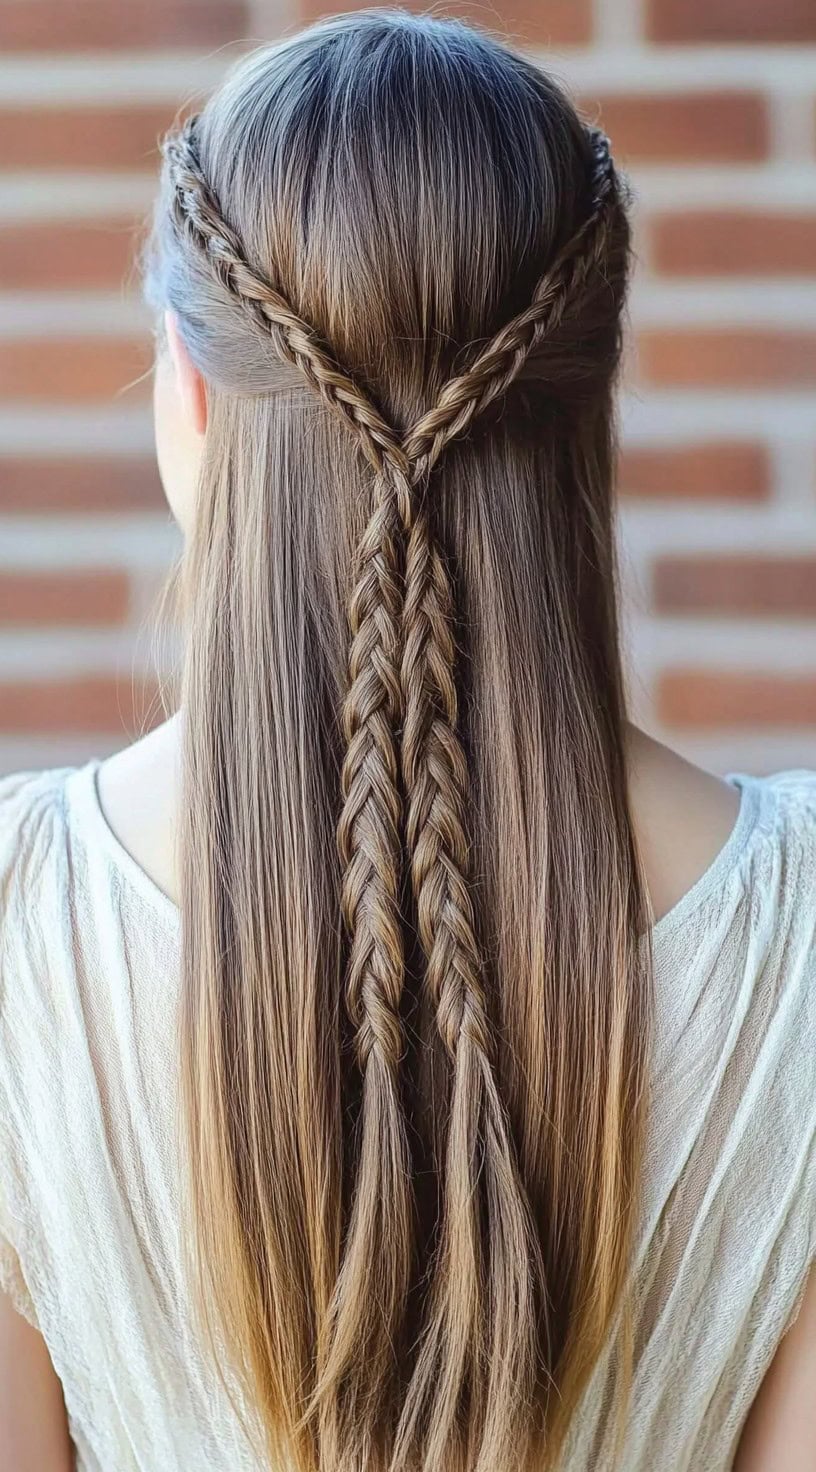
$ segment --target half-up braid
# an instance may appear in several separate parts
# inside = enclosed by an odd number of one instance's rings
[[[428,1472],[454,1452],[458,1408],[469,1385],[473,1417],[481,1423],[483,1440],[477,1467],[487,1472],[512,1454],[514,1447],[502,1444],[501,1418],[491,1424],[491,1406],[501,1405],[510,1384],[532,1401],[536,1392],[536,1341],[545,1313],[543,1264],[495,1073],[495,1048],[472,897],[467,758],[458,732],[453,597],[450,577],[432,528],[433,472],[449,443],[468,429],[481,411],[509,390],[533,350],[554,330],[567,310],[580,310],[580,289],[591,272],[603,266],[613,175],[607,138],[597,130],[591,130],[591,212],[538,284],[531,305],[498,331],[467,370],[448,382],[434,407],[413,426],[402,443],[416,489],[406,557],[402,678],[405,719],[402,754],[407,806],[407,841],[420,938],[427,960],[427,982],[443,1044],[453,1063],[450,1131],[445,1171],[443,1236],[431,1320],[410,1393],[406,1433],[427,1398],[433,1405],[427,1456]],[[513,1311],[504,1321],[496,1310],[509,1305]],[[481,1364],[488,1370],[482,1383],[474,1372]],[[474,1404],[481,1383],[484,1399]]]
[[[169,136],[163,147],[172,186],[172,207],[177,227],[207,259],[217,277],[235,303],[270,338],[282,361],[295,365],[326,404],[356,430],[367,457],[376,470],[381,464],[381,450],[392,447],[395,439],[370,401],[340,368],[322,346],[316,333],[299,317],[263,273],[246,261],[240,240],[222,214],[217,201],[201,170],[196,147],[197,115],[191,115],[178,134]]]
[[[241,243],[223,216],[198,162],[195,144],[196,118],[189,118],[181,134],[166,143],[178,229],[192,238],[236,303],[270,338],[281,359],[297,367],[322,399],[355,433],[373,472],[372,508],[357,553],[348,612],[350,644],[342,726],[346,746],[341,777],[343,804],[338,826],[338,845],[342,866],[342,912],[349,940],[345,1002],[355,1030],[355,1051],[362,1078],[359,1161],[344,1254],[326,1326],[321,1327],[324,1344],[315,1407],[342,1391],[344,1427],[322,1426],[325,1444],[343,1435],[347,1452],[365,1410],[354,1389],[357,1381],[364,1383],[363,1401],[386,1394],[394,1374],[394,1344],[401,1330],[412,1265],[412,1207],[411,1170],[399,1084],[399,1065],[405,1045],[400,1010],[405,968],[401,899],[402,867],[402,811],[397,734],[402,718],[401,653],[403,533],[410,517],[410,492],[399,444],[370,400],[337,365],[276,289],[244,259]],[[362,1343],[357,1332],[360,1298],[370,1293],[378,1311],[366,1320],[368,1332]]]
[[[265,1436],[265,1458],[294,1472],[554,1472],[576,1406],[622,1298],[636,1202],[649,1005],[639,943],[646,907],[626,793],[611,507],[614,390],[628,255],[625,197],[604,134],[581,123],[563,94],[535,67],[459,22],[372,11],[334,19],[247,61],[205,110],[169,138],[151,259],[152,299],[176,311],[184,344],[207,384],[209,426],[187,568],[192,610],[185,674],[185,814],[182,846],[184,1103],[204,1321]]]

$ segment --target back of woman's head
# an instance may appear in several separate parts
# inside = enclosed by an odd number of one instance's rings
[[[373,10],[329,21],[244,61],[199,116],[168,141],[150,260],[151,299],[174,311],[186,350],[207,384],[208,424],[195,520],[186,557],[183,1060],[187,1135],[202,1315],[282,1466],[330,1472],[498,1472],[551,1464],[620,1302],[636,1206],[649,981],[639,940],[647,916],[627,805],[612,522],[613,406],[629,248],[625,203],[607,145],[538,68],[460,22]]]

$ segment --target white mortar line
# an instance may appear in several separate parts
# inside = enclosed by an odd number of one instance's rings
[[[208,52],[162,50],[134,52],[118,55],[88,52],[70,56],[22,55],[0,59],[0,106],[22,105],[28,108],[48,108],[74,104],[85,106],[122,105],[167,101],[175,106],[186,95],[208,91],[217,84],[232,61],[240,55],[243,47],[233,44]]]
[[[151,452],[153,447],[152,415],[148,406],[101,406],[85,409],[58,406],[32,407],[0,403],[0,452],[7,454],[28,453],[56,456],[68,454],[95,454]]]
[[[671,446],[729,439],[745,440],[793,438],[811,445],[816,437],[816,394],[787,391],[776,394],[707,392],[643,393],[636,395],[630,391],[620,400],[624,443],[652,447]],[[41,455],[133,453],[153,452],[151,413],[147,407],[100,405],[93,408],[68,408],[58,405],[41,407],[0,405],[0,453]]]
[[[705,671],[718,670],[739,674],[761,671],[768,674],[815,676],[809,635],[816,632],[816,620],[779,620],[775,622],[744,618],[661,619],[642,616],[634,620],[629,630],[628,653],[636,674],[642,681],[649,682],[667,669],[688,666]]]
[[[774,501],[763,504],[698,503],[676,501],[664,504],[644,504],[623,499],[619,505],[619,536],[626,555],[640,562],[663,552],[700,555],[753,553],[816,555],[816,520],[811,507]]]
[[[124,289],[117,293],[54,292],[44,295],[20,292],[0,294],[0,339],[25,337],[46,340],[63,335],[81,338],[115,337],[125,335],[144,336],[149,330],[154,315],[135,293],[127,294]]]
[[[151,572],[165,568],[180,551],[181,538],[168,513],[145,512],[104,517],[82,516],[18,517],[0,517],[0,558],[2,565],[30,570],[49,570],[109,563]],[[49,535],[44,537],[44,521]]]
[[[750,325],[763,326],[807,327],[816,324],[816,280],[807,276],[749,277],[718,277],[713,275],[698,279],[681,279],[669,281],[664,278],[648,277],[644,268],[640,273],[631,299],[630,318],[635,326],[741,327]]]
[[[641,0],[624,0],[616,15],[596,0],[598,31],[596,43],[588,47],[531,47],[527,54],[583,90],[614,91],[696,90],[752,87],[812,91],[816,60],[816,45],[655,46],[637,39]],[[210,90],[249,45],[266,44],[296,25],[286,5],[280,7],[281,16],[290,16],[279,28],[260,19],[254,34],[208,51],[168,49],[129,51],[123,56],[91,52],[53,57],[25,54],[0,59],[0,103],[50,106],[71,103],[176,101],[187,91]]]
[[[770,97],[770,114],[771,148],[774,158],[794,164],[798,162],[811,162],[813,157],[814,107],[813,93],[801,92],[795,89],[781,88]],[[813,77],[816,83],[816,66]]]
[[[24,627],[4,628],[0,640],[0,678],[19,678],[28,680],[50,676],[65,676],[100,673],[112,673],[125,680],[132,675],[151,675],[170,668],[174,654],[168,642],[158,639],[155,617],[147,610],[125,626],[95,629],[65,625],[45,628]],[[174,658],[178,661],[179,651],[177,647]]]
[[[725,166],[705,164],[691,165],[633,166],[630,176],[635,189],[636,205],[643,208],[680,211],[703,206],[718,208],[754,208],[760,213],[771,209],[810,210],[816,209],[816,162],[811,159],[793,162],[789,159],[780,159],[779,163],[766,161],[756,164]]]
[[[754,439],[769,436],[789,436],[812,441],[816,432],[816,391],[781,390],[777,392],[734,392],[700,389],[696,391],[656,391],[624,394],[621,401],[621,417],[625,437],[633,442],[654,444],[728,438]]]
[[[29,173],[0,173],[0,209],[4,223],[58,219],[106,218],[119,216],[147,218],[156,194],[158,169],[151,171],[125,173],[66,171],[37,171]]]
[[[816,73],[816,46],[796,45],[764,46],[748,43],[744,45],[656,46],[644,40],[644,44],[608,44],[571,51],[555,48],[547,52],[537,47],[532,54],[550,71],[562,77],[570,86],[585,92],[632,92],[649,95],[653,92],[762,89],[777,88],[781,91],[813,92]]]
[[[774,496],[781,504],[799,507],[812,521],[816,502],[816,437],[812,443],[798,439],[781,437],[769,444],[771,460],[772,490]]]
[[[644,32],[644,0],[617,0],[613,5],[607,0],[593,0],[592,12],[593,26],[593,34],[596,46],[614,48],[618,50],[628,46],[638,47]]]
[[[4,628],[0,640],[0,678],[21,678],[28,680],[41,676],[54,675],[69,677],[73,674],[129,670],[132,664],[134,640],[133,631],[126,627],[91,629],[63,624],[59,626],[39,628],[24,627]]]
[[[816,437],[816,395],[812,393],[738,394],[696,392],[624,395],[620,407],[625,445],[659,447],[732,439],[753,442],[759,439],[796,439],[812,446]],[[0,404],[0,454],[27,454],[57,456],[68,454],[152,453],[153,445],[150,409],[100,405],[90,409]]]

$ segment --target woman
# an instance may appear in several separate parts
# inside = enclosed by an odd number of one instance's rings
[[[105,763],[6,780],[2,788],[2,1123],[5,1467],[64,1468],[74,1446],[82,1472],[294,1469],[298,1472],[509,1472],[509,1468],[729,1468],[753,1398],[773,1362],[737,1458],[741,1467],[814,1467],[812,1398],[802,1386],[816,1341],[808,1280],[815,1226],[816,774],[712,778],[627,723],[618,643],[613,525],[614,403],[629,258],[627,198],[606,142],[533,65],[458,22],[371,11],[325,23],[243,62],[201,113],[167,141],[147,278],[161,331],[154,386],[158,460],[169,500],[184,530],[185,667],[179,716]]]

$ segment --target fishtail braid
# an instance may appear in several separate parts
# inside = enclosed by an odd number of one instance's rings
[[[506,392],[531,353],[571,308],[593,269],[602,268],[614,190],[611,159],[605,135],[593,132],[592,212],[539,283],[531,304],[493,337],[465,372],[447,382],[434,407],[417,421],[402,441],[415,492],[406,556],[402,672],[404,715],[402,762],[407,808],[406,834],[420,939],[426,959],[426,982],[434,1005],[439,1033],[454,1067],[440,1254],[444,1269],[435,1275],[429,1324],[410,1390],[402,1431],[406,1437],[432,1404],[426,1467],[442,1465],[470,1371],[482,1356],[489,1371],[483,1404],[476,1409],[484,1431],[479,1469],[499,1464],[511,1450],[495,1441],[490,1420],[490,1403],[501,1404],[508,1384],[532,1397],[536,1385],[524,1382],[534,1364],[544,1279],[539,1240],[517,1167],[509,1123],[498,1086],[484,972],[471,893],[467,760],[457,729],[453,592],[444,560],[432,530],[427,481],[445,449],[490,402]],[[514,1303],[513,1319],[491,1319],[492,1304]],[[483,1185],[479,1181],[478,1141],[484,1141]]]
[[[323,1350],[313,1409],[341,1385],[350,1428],[355,1419],[355,1380],[367,1399],[374,1385],[384,1392],[394,1364],[394,1346],[402,1320],[412,1265],[413,1208],[409,1151],[398,1081],[404,1034],[399,1010],[405,969],[400,897],[402,874],[402,814],[397,737],[402,705],[400,670],[403,536],[409,513],[410,490],[400,444],[368,397],[338,366],[313,332],[260,271],[246,261],[240,240],[224,218],[198,161],[194,118],[164,146],[171,176],[174,227],[204,256],[238,308],[269,337],[283,360],[297,367],[323,400],[355,433],[375,473],[370,516],[361,539],[348,610],[350,637],[347,690],[341,715],[345,746],[341,777],[343,803],[337,833],[342,868],[341,908],[349,939],[345,1003],[355,1029],[355,1046],[363,1082],[358,1175],[346,1240],[327,1323],[320,1332]],[[362,1296],[369,1295],[381,1311],[371,1319],[370,1341],[360,1346],[355,1333]]]
[[[172,191],[171,208],[176,228],[209,263],[216,277],[241,311],[271,339],[282,360],[298,369],[323,401],[356,431],[365,455],[376,470],[381,466],[381,452],[394,446],[395,438],[371,401],[334,360],[315,332],[292,308],[263,272],[247,261],[239,237],[224,218],[199,162],[196,134],[198,119],[196,114],[187,120],[180,132],[164,140],[163,153],[169,169]]]

